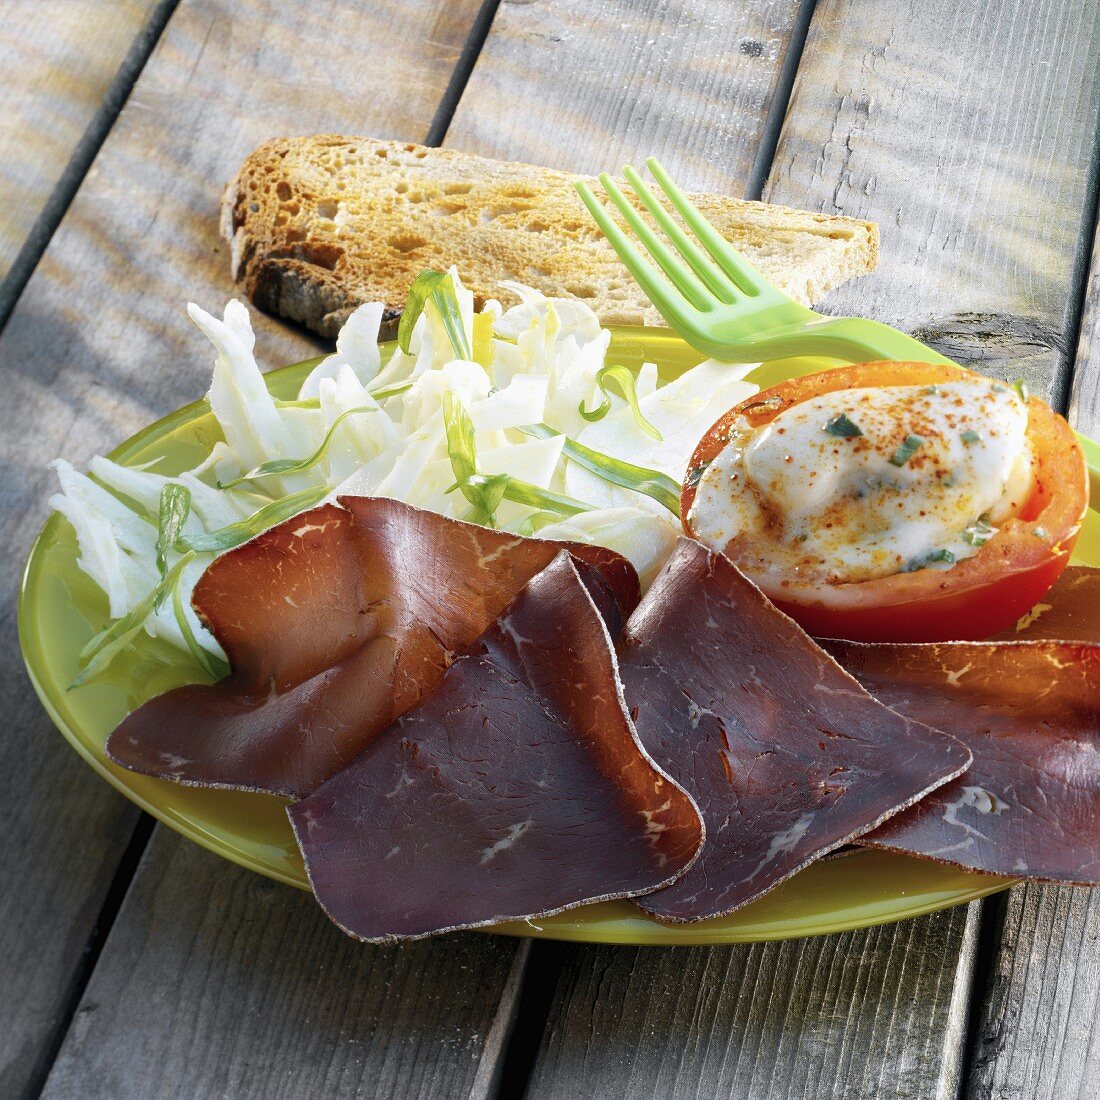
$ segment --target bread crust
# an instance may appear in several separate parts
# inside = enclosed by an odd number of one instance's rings
[[[508,305],[515,299],[496,284],[505,278],[527,283],[549,294],[586,300],[605,324],[662,324],[661,319],[611,250],[572,187],[574,176],[553,170],[405,143],[330,134],[271,140],[253,151],[226,189],[222,205],[222,233],[230,241],[232,274],[255,306],[303,325],[331,340],[356,306],[373,299],[385,302],[384,325],[392,332],[413,279],[423,268],[456,265],[479,305],[494,297]],[[872,270],[878,259],[878,232],[874,223],[708,194],[692,196],[705,215],[775,283],[797,300],[809,305],[837,284]]]

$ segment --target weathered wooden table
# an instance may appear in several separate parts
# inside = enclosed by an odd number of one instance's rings
[[[880,221],[884,251],[878,272],[832,296],[826,308],[898,323],[958,359],[1007,378],[1025,377],[1086,431],[1100,435],[1100,249],[1095,251],[1100,100],[1100,0],[314,0],[0,0],[0,346],[3,766],[0,788],[0,1096],[65,1098],[405,1096],[658,1097],[1100,1097],[1100,893],[1026,885],[972,906],[869,931],[773,945],[669,950],[567,946],[469,934],[384,950],[346,940],[305,896],[229,865],[146,818],[92,774],[58,736],[32,693],[18,658],[14,597],[21,566],[53,488],[46,461],[62,453],[78,464],[203,390],[210,365],[181,308],[187,298],[217,308],[234,292],[216,222],[220,188],[252,146],[275,134],[339,131],[416,140],[592,173],[654,152],[687,184]],[[290,361],[314,352],[307,338],[265,318],[258,327],[263,361]]]

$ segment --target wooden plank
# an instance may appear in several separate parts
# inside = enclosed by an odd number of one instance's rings
[[[799,6],[796,0],[759,0],[733,8],[722,0],[687,3],[664,0],[559,0],[552,4],[502,3],[448,131],[445,144],[461,150],[592,174],[655,154],[676,170],[679,182],[694,188],[742,195],[752,166]]]
[[[1030,1100],[1093,1100],[1100,1080],[1100,891],[1030,884],[1012,889],[1008,896],[988,984],[978,1020],[965,1094],[977,1100],[987,1097],[1026,1097]]]
[[[958,1080],[960,1040],[977,918],[977,906],[861,932],[775,944],[665,951],[621,948],[569,949],[548,1022],[546,1035],[527,1095],[528,1100],[657,1096],[671,1100],[710,1097],[799,1097],[882,1100],[888,1097],[955,1097]]]
[[[232,866],[174,834],[162,830],[149,848],[44,1090],[46,1100],[81,1100],[92,1095],[116,1100],[211,1096],[264,1100],[309,1096],[470,1097],[486,1056],[499,1057],[493,1023],[506,1014],[518,985],[513,969],[522,961],[514,950],[497,950],[493,939],[476,933],[385,949],[359,945],[331,925],[309,895]]]
[[[1083,305],[1079,337],[1076,353],[1068,417],[1075,427],[1094,439],[1100,439],[1100,222],[1095,228],[1088,280]],[[1100,141],[1096,154],[1100,159]]]
[[[1094,1096],[1100,1076],[1100,891],[1028,885],[1011,890],[1006,900],[985,1000],[980,1012],[966,1093],[972,1097],[1011,1096],[1056,1100]],[[1075,426],[1094,438],[1100,436],[1100,232],[1096,237],[1075,364],[1069,416]]]
[[[5,74],[0,86],[0,188],[5,198],[0,210],[0,282],[6,277],[15,258],[97,112],[136,36],[157,4],[157,0],[67,0],[45,4],[38,0],[0,0],[0,70]]]
[[[60,454],[80,465],[161,414],[202,394],[209,380],[211,353],[183,312],[188,297],[216,309],[235,293],[216,222],[222,184],[256,143],[280,133],[351,129],[412,138],[425,136],[462,46],[478,0],[394,0],[366,5],[340,0],[290,6],[272,0],[183,0],[0,337],[0,365],[6,384],[0,411],[0,539],[7,551],[0,562],[0,582],[10,594],[55,484],[46,462]],[[0,674],[0,701],[9,729],[0,791],[5,841],[0,859],[0,983],[8,1005],[0,1038],[0,1096],[34,1095],[77,991],[81,961],[137,814],[93,775],[55,733],[13,657]],[[260,355],[271,364],[299,359],[316,347],[310,340],[267,319],[257,319]],[[422,980],[461,999],[466,993],[454,988],[446,944],[421,953]],[[483,939],[473,974],[514,957],[515,944]],[[14,609],[9,599],[0,612],[0,643],[10,656],[16,652]],[[334,995],[353,997],[351,973],[331,968],[326,976]],[[240,1020],[226,1003],[221,1025],[246,1037],[256,1019]],[[167,1060],[178,1037],[164,1028],[155,1035]],[[217,872],[207,880],[213,904],[220,898]],[[109,949],[99,962],[109,972],[118,957]],[[292,1089],[295,1066],[278,1065]],[[156,995],[171,1000],[178,991],[166,985]]]
[[[951,356],[1003,377],[1025,377],[1035,392],[1050,395],[1068,368],[1064,345],[1072,277],[1087,204],[1088,174],[1100,101],[1100,7],[1061,0],[990,0],[960,5],[947,0],[916,5],[887,0],[829,0],[818,4],[764,198],[880,221],[882,255],[875,275],[835,291],[828,310],[870,316],[915,332]]]

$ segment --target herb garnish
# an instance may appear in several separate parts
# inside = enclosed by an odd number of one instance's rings
[[[238,546],[266,530],[314,506],[330,493],[328,486],[314,486],[274,500],[246,518],[211,532],[193,537],[180,537],[176,543],[176,550],[218,553]]]
[[[924,439],[920,435],[909,434],[893,454],[889,460],[891,464],[897,467],[905,466],[912,457],[924,443]]]
[[[680,485],[663,472],[635,465],[602,453],[567,437],[564,444],[562,453],[575,463],[611,483],[649,496],[665,507],[676,517],[680,514],[679,503]],[[548,425],[542,423],[523,426],[519,431],[536,438],[545,439],[560,434]]]
[[[696,466],[689,467],[685,477],[685,485],[689,488],[696,488],[709,468],[711,464],[708,460]]]
[[[906,567],[909,572],[916,571],[932,564],[941,563],[953,564],[956,560],[955,554],[949,548],[937,548],[920,558],[913,561]]]
[[[231,489],[244,483],[275,475],[284,475],[305,472],[322,461],[327,454],[337,429],[342,423],[353,415],[372,411],[371,407],[364,406],[347,410],[336,417],[317,449],[310,455],[301,459],[288,458],[271,460],[230,481],[216,483],[219,489]]]
[[[964,444],[968,446],[980,442],[982,437],[979,431],[972,429],[968,429],[960,433],[960,438]]]
[[[611,409],[612,405],[608,382],[615,382],[629,406],[635,421],[640,428],[657,441],[663,441],[662,433],[642,414],[636,388],[635,377],[628,367],[617,365],[609,365],[601,368],[596,375],[595,382],[603,396],[601,402],[592,410],[586,410],[584,400],[579,403],[578,411],[582,418],[590,422],[596,422],[603,419]]]
[[[1017,380],[1012,383],[1012,387],[1016,392],[1022,402],[1026,404],[1029,400],[1030,396],[1030,391],[1025,381],[1021,380]]]
[[[414,385],[415,379],[410,378],[390,385],[367,390],[368,394],[376,401],[381,402],[389,398],[406,392]],[[275,402],[277,408],[320,409],[321,405],[320,397],[294,400],[279,400]]]
[[[994,533],[994,529],[990,523],[988,513],[983,513],[976,521],[965,529],[963,536],[964,541],[970,546],[979,547],[985,544]]]
[[[398,329],[398,344],[402,352],[409,354],[413,330],[429,299],[434,304],[438,311],[454,353],[460,359],[469,361],[473,357],[463,322],[453,280],[450,274],[426,269],[417,276],[410,288]]]
[[[162,581],[167,573],[167,554],[181,536],[191,508],[191,491],[185,486],[174,482],[164,485],[161,492],[159,507],[158,530],[155,546],[156,564]]]
[[[592,505],[504,474],[487,475],[479,472],[476,458],[474,426],[464,406],[451,390],[444,394],[444,415],[448,453],[456,479],[447,492],[460,491],[472,506],[469,521],[493,528],[496,524],[496,510],[503,500],[565,516],[591,510]]]
[[[845,412],[843,412],[827,421],[823,428],[826,433],[839,438],[856,438],[864,434],[857,424],[852,421]]]

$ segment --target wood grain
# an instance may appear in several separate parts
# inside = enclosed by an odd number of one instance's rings
[[[979,1018],[966,1095],[978,1098],[987,1096],[1028,1097],[1037,1100],[1085,1100],[1096,1095],[1100,1076],[1100,891],[1030,885],[1011,890],[1005,901],[997,951]],[[1096,235],[1074,368],[1069,418],[1076,427],[1094,438],[1100,436],[1100,237]]]
[[[382,949],[360,945],[331,925],[309,895],[229,865],[173,833],[161,830],[150,845],[42,1095],[49,1100],[79,1100],[91,1096],[115,1100],[221,1096],[242,1100],[292,1100],[303,1096],[463,1097],[472,1095],[516,957],[516,942],[473,934]]]
[[[1026,1097],[1030,1100],[1094,1100],[1100,1080],[1100,891],[1030,884],[1012,889],[1008,897],[999,942],[974,1041],[965,1095],[978,1100],[987,1097]]]
[[[1094,232],[1091,260],[1083,302],[1079,336],[1076,352],[1068,417],[1077,429],[1094,439],[1100,439],[1100,224],[1096,224]],[[1100,142],[1098,142],[1097,157],[1100,162]]]
[[[977,906],[867,931],[777,944],[669,951],[621,948],[571,949],[557,990],[527,1100],[608,1100],[625,1096],[658,1096],[671,1100],[708,1097],[738,1098],[797,1097],[880,1100],[895,1097],[955,1097],[967,983],[977,925]]]
[[[102,103],[135,37],[158,2],[151,0],[0,0],[0,171],[0,277],[2,281]]]
[[[734,6],[721,0],[560,0],[548,4],[503,0],[446,136],[446,145],[469,152],[586,173],[615,169],[624,162],[656,154],[686,187],[742,196],[799,5],[791,0],[763,0]]]
[[[60,454],[80,466],[159,415],[201,395],[209,380],[212,353],[185,317],[188,298],[215,309],[235,293],[216,226],[221,187],[253,145],[279,133],[348,129],[423,138],[461,50],[476,0],[374,3],[332,0],[297,6],[266,0],[183,0],[0,336],[4,399],[0,406],[0,582],[10,595],[35,532],[45,517],[55,481],[46,464]],[[0,705],[6,718],[5,766],[0,782],[4,845],[0,853],[0,979],[8,1007],[0,1037],[0,1096],[33,1095],[68,1013],[85,951],[137,812],[89,771],[51,727],[20,668],[11,596],[0,611]],[[265,319],[257,319],[262,360],[273,365],[312,353],[312,342]],[[418,954],[422,981],[442,991],[453,972],[445,945]],[[352,971],[333,969],[324,975],[333,997],[351,997]],[[379,43],[403,42],[379,64],[365,63]],[[168,1060],[178,1037],[166,1027],[155,1033]],[[212,905],[220,898],[217,872],[206,880]],[[482,942],[486,968],[501,953]],[[233,1021],[245,1038],[256,1017]],[[178,992],[170,985],[154,993],[170,1000]],[[109,970],[115,957],[109,951],[99,962]],[[288,1088],[293,1088],[293,1067],[284,1066]]]
[[[962,5],[946,0],[916,5],[886,0],[824,0],[817,7],[764,198],[879,220],[882,233],[881,263],[873,276],[834,293],[829,312],[865,314],[915,332],[947,354],[1003,377],[1025,377],[1036,393],[1050,394],[1069,367],[1065,339],[1070,285],[1086,216],[1089,167],[1100,109],[1100,7],[1057,0],[986,0]]]

